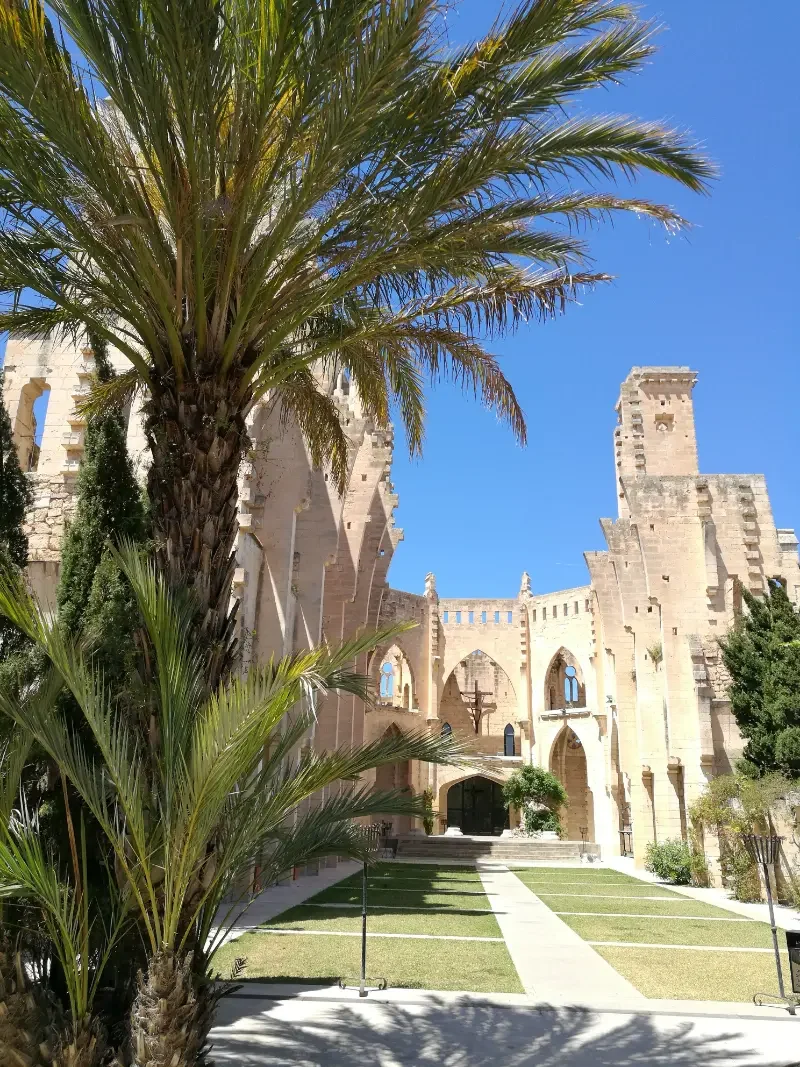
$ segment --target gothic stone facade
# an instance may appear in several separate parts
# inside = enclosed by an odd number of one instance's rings
[[[620,852],[627,826],[638,863],[649,840],[686,835],[688,808],[712,776],[729,770],[743,746],[729,709],[717,640],[734,623],[742,585],[759,594],[771,577],[782,577],[796,601],[800,595],[797,539],[791,530],[776,529],[763,476],[699,474],[692,397],[697,374],[684,367],[636,367],[622,385],[613,437],[618,518],[600,520],[608,550],[585,553],[591,584],[548,594],[534,592],[525,574],[516,599],[440,599],[431,574],[421,595],[390,589],[387,570],[402,533],[392,522],[396,498],[390,480],[392,435],[366,420],[345,376],[322,384],[336,399],[351,447],[348,489],[340,498],[324,473],[312,467],[298,431],[284,428],[268,403],[256,408],[249,422],[253,446],[241,473],[240,527],[235,588],[246,664],[307,647],[323,637],[335,642],[366,628],[403,621],[418,624],[360,665],[373,676],[379,699],[368,711],[347,695],[324,702],[310,743],[322,749],[369,740],[396,729],[452,730],[475,748],[477,766],[459,770],[412,764],[382,769],[379,784],[433,792],[440,833],[449,819],[466,831],[498,833],[505,823],[496,788],[525,761],[549,767],[564,781],[571,800],[564,819],[569,838],[595,841],[606,855]],[[30,470],[36,496],[29,524],[32,585],[47,598],[57,577],[59,541],[72,507],[85,427],[73,409],[92,377],[91,350],[11,339],[5,357],[5,394],[23,464]],[[48,388],[51,394],[41,445],[35,445],[33,402]],[[138,462],[147,461],[136,411],[129,418],[129,444]],[[419,830],[396,818],[396,831]]]

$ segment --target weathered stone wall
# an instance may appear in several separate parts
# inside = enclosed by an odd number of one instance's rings
[[[800,601],[798,542],[793,530],[776,529],[763,476],[699,474],[692,397],[696,374],[687,367],[638,367],[622,383],[614,435],[615,488],[619,518],[600,520],[608,550],[585,554],[592,584],[549,594],[534,593],[525,574],[516,599],[440,599],[433,574],[418,595],[389,589],[387,569],[402,535],[392,520],[397,499],[390,481],[393,433],[367,420],[345,375],[318,383],[335,401],[349,442],[349,477],[342,497],[322,470],[313,467],[297,427],[284,425],[268,400],[252,412],[249,425],[253,446],[240,472],[240,515],[234,595],[240,601],[239,622],[245,665],[306,648],[323,639],[336,643],[374,627],[414,623],[357,664],[379,686],[384,656],[396,664],[399,693],[368,710],[347,694],[325,699],[307,741],[322,749],[379,737],[392,728],[441,730],[444,722],[474,740],[481,774],[501,783],[524,761],[561,766],[581,795],[574,797],[569,829],[588,824],[606,852],[619,850],[619,828],[631,824],[637,862],[642,860],[647,841],[686,834],[688,809],[713,775],[729,771],[743,747],[726,695],[727,679],[717,643],[741,610],[741,587],[760,595],[771,577],[782,577],[795,601]],[[93,367],[92,351],[71,344],[9,340],[5,364],[5,394],[23,464],[30,469],[35,497],[28,524],[31,584],[48,600],[56,586],[61,535],[72,511],[85,429],[74,405],[89,388]],[[413,790],[431,788],[444,811],[449,787],[477,771],[416,765],[396,770]],[[476,676],[491,706],[477,737],[469,724],[467,698]],[[129,419],[128,443],[141,470],[148,463],[140,419],[135,409]],[[34,447],[33,403],[49,388],[50,398],[40,449]],[[581,699],[562,701],[566,665],[574,668]],[[503,755],[503,729],[515,727],[515,756]]]

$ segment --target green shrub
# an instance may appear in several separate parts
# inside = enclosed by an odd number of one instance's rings
[[[645,864],[645,869],[662,879],[676,885],[689,885],[692,879],[692,851],[687,843],[679,839],[670,839],[659,843],[652,842],[647,845]]]
[[[761,902],[762,894],[760,878],[758,869],[746,849],[737,843],[735,847],[731,848],[726,857],[724,865],[726,880],[733,892],[735,899],[742,902]]]
[[[553,810],[567,803],[568,797],[562,784],[555,775],[541,767],[533,765],[526,765],[513,773],[503,786],[503,794],[506,807],[513,806],[519,810],[531,803],[542,804]]]
[[[530,807],[526,807],[524,813],[524,826],[527,833],[533,833],[547,831],[553,831],[562,836],[563,831],[558,814],[545,809],[537,809]]]
[[[433,834],[434,826],[433,795],[433,790],[427,787],[423,792],[423,796],[424,812],[422,822],[425,833],[429,836]]]

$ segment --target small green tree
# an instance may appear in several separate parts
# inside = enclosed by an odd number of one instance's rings
[[[738,773],[715,777],[690,808],[689,815],[695,833],[700,837],[710,832],[716,836],[719,843],[720,867],[724,883],[739,901],[761,901],[761,890],[758,869],[741,841],[742,833],[774,833],[773,813],[793,789],[793,783],[780,773],[768,773],[758,779]]]
[[[0,566],[9,565],[19,568],[26,567],[28,556],[28,541],[23,528],[26,510],[31,505],[31,492],[27,477],[21,470],[17,451],[13,439],[11,422],[4,403],[3,386],[4,373],[0,369]],[[12,652],[18,650],[24,640],[19,630],[5,618],[0,618],[0,658],[4,659]]]
[[[793,777],[800,776],[800,615],[792,604],[782,583],[771,579],[767,596],[760,600],[744,588],[743,595],[748,609],[728,636],[720,642],[725,665],[730,675],[729,693],[733,713],[746,744],[742,769],[745,773],[763,775],[771,771],[779,771]]]
[[[503,794],[506,807],[514,807],[523,813],[524,825],[527,832],[553,831],[561,834],[562,830],[558,809],[568,803],[568,797],[563,785],[555,775],[541,767],[533,765],[526,765],[513,773],[503,787]]]
[[[426,788],[423,792],[423,828],[427,836],[432,835],[434,827],[434,812],[433,805],[434,795],[432,789]]]
[[[57,600],[60,622],[68,634],[75,635],[88,627],[97,637],[110,640],[113,652],[121,653],[120,643],[131,632],[120,617],[133,602],[119,578],[118,566],[108,554],[109,546],[122,540],[140,543],[145,538],[145,513],[141,491],[127,447],[125,420],[119,411],[110,411],[90,418],[86,431],[84,456],[77,482],[77,507],[64,536]],[[94,355],[97,380],[107,384],[116,376],[108,357],[106,341],[90,333],[89,338]],[[104,622],[123,622],[123,629],[97,625],[89,608],[90,604]],[[107,667],[112,667],[120,658],[109,654]]]

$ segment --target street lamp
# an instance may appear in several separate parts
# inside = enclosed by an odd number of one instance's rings
[[[361,959],[360,973],[357,987],[359,998],[367,997],[369,990],[381,990],[386,988],[387,983],[386,979],[380,979],[377,985],[368,988],[366,984],[367,978],[366,971],[367,939],[368,897],[368,869],[370,864],[375,862],[378,852],[381,832],[385,832],[385,824],[374,824],[362,828],[366,854],[362,872],[362,902]],[[345,978],[339,978],[339,987],[345,989],[354,987],[348,985]]]
[[[581,835],[581,856],[585,855],[585,849],[588,832],[588,827],[580,826],[579,831]]]
[[[780,999],[786,1003],[790,1014],[795,1015],[795,1008],[791,1001],[786,997],[774,911],[769,872],[769,867],[779,859],[782,837],[772,835],[746,834],[739,835],[749,855],[762,871],[765,885],[776,966]],[[764,994],[757,994],[754,998],[755,1003],[763,1003]]]

